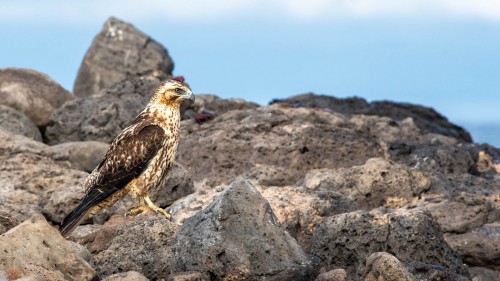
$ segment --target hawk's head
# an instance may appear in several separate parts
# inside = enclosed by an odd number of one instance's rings
[[[194,102],[195,98],[193,94],[187,85],[183,83],[173,79],[169,79],[161,83],[159,87],[156,89],[151,101],[159,104],[165,106],[178,106],[184,101]]]

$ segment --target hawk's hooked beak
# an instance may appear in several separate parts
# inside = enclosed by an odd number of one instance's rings
[[[194,94],[190,91],[187,91],[183,96],[182,94],[182,98],[185,100],[189,101],[191,104],[195,102],[195,98]]]

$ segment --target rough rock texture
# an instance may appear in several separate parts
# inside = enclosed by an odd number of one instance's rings
[[[284,100],[275,100],[271,102],[281,104],[282,106],[303,107],[310,107],[325,110],[330,110],[347,115],[356,114],[386,116],[394,120],[399,121],[409,117],[415,120],[416,123],[423,133],[434,133],[452,137],[462,141],[471,142],[472,139],[469,133],[462,128],[449,122],[446,118],[431,108],[409,104],[392,102],[388,101],[368,102],[361,98],[350,98],[340,99],[333,97],[321,95],[316,95],[309,93],[288,98]]]
[[[345,270],[343,269],[335,269],[330,271],[322,273],[323,274],[318,275],[315,281],[343,281],[347,280],[347,274]]]
[[[39,206],[30,204],[23,204],[15,203],[7,199],[2,198],[0,201],[0,234],[2,234],[26,220],[37,214],[41,214],[42,210]]]
[[[65,102],[73,98],[73,96],[45,74],[40,73],[33,70],[10,68],[0,69],[0,88],[1,104],[11,107],[23,113],[31,119],[37,126],[41,127],[46,126],[53,111],[59,107]]]
[[[43,277],[49,280],[90,280],[94,278],[95,272],[77,253],[73,246],[62,237],[54,228],[49,225],[41,215],[37,215],[0,236],[0,267],[0,271],[5,271],[13,268],[17,268],[24,274],[28,275],[32,274]]]
[[[129,272],[118,273],[105,277],[107,278],[102,279],[102,281],[146,281],[150,280],[140,273],[136,271],[127,271]]]
[[[7,199],[16,204],[30,204],[37,205],[44,208],[46,202],[53,192],[67,189],[72,186],[80,186],[87,173],[75,169],[67,160],[64,156],[59,154],[50,147],[44,144],[19,135],[10,134],[4,130],[0,130],[0,141],[2,144],[0,151],[0,181],[1,185],[0,194],[3,198]]]
[[[282,227],[293,237],[297,240],[297,242],[305,251],[309,252],[311,247],[311,240],[315,229],[326,217],[349,212],[359,209],[358,205],[350,198],[338,193],[329,191],[306,191],[296,187],[288,186],[286,187],[269,187],[260,189],[263,197],[268,200],[276,216],[280,222]]]
[[[98,141],[110,143],[144,108],[150,99],[152,92],[167,76],[157,73],[148,74],[135,76],[114,85],[100,94],[78,99],[65,103],[62,107],[55,111],[47,128],[46,135],[49,144],[56,144],[64,142],[77,141]]]
[[[404,165],[399,165],[380,158],[373,158],[366,161],[364,165],[348,168],[311,170],[306,174],[304,183],[307,188],[319,190],[329,190],[336,191],[351,197],[361,206],[367,209],[370,209],[381,206],[396,207],[401,207],[408,204],[416,197],[428,189],[431,183],[430,178],[418,170],[408,168]]]
[[[281,228],[269,204],[251,184],[242,178],[238,178],[208,207],[194,216],[186,220],[179,230],[173,250],[172,265],[175,272],[195,271],[208,273],[211,279],[235,279],[256,280],[264,278],[268,280],[311,280],[315,275],[315,269],[313,261],[296,243],[294,239]]]
[[[149,71],[158,71],[167,75],[171,75],[173,64],[172,60],[169,56],[167,50],[160,44],[131,25],[111,16],[105,23],[101,31],[94,39],[80,67],[78,75],[76,79],[73,92],[78,97],[86,97],[98,93],[102,90],[108,88],[112,85],[123,80],[130,74],[143,73]]]
[[[365,270],[364,281],[413,281],[413,276],[408,272],[404,266],[397,258],[390,254],[383,252],[378,252],[370,255],[366,261],[366,266]]]
[[[452,248],[453,247],[463,258],[464,262],[472,266],[487,266],[500,268],[500,221],[497,222],[483,225],[483,226],[466,233],[460,234],[449,234],[445,236],[446,239]]]
[[[419,262],[438,265],[447,268],[452,272],[468,276],[467,270],[462,264],[460,257],[444,240],[439,226],[426,213],[391,213],[383,215],[358,211],[334,216],[327,218],[317,227],[313,237],[312,252],[320,257],[323,266],[327,268],[345,268],[348,273],[348,280],[359,280],[365,269],[365,261],[373,252],[386,252],[393,255],[402,262]]]
[[[348,127],[351,123],[343,118],[326,112],[319,112],[308,109],[303,109],[267,107],[253,110],[236,110],[228,112],[200,126],[193,121],[186,121],[181,124],[181,130],[182,140],[179,146],[178,161],[191,171],[195,181],[209,178],[209,185],[215,186],[229,181],[258,165],[271,165],[277,168],[285,167],[293,177],[286,183],[302,181],[305,174],[309,169],[350,167],[354,165],[362,165],[370,158],[383,156],[383,152],[378,142],[373,137],[366,135]]]
[[[451,270],[439,265],[433,264],[429,264],[418,262],[413,262],[405,264],[408,271],[414,278],[414,280],[439,281],[443,280],[464,281],[468,281],[472,279],[468,276],[460,275],[456,273]]]
[[[42,137],[40,132],[36,125],[25,115],[19,111],[8,106],[2,105],[0,103],[0,127],[10,132],[15,134],[19,134],[37,141],[42,141]]]
[[[485,268],[477,267],[470,267],[469,270],[470,273],[473,281],[495,281],[500,280],[500,271],[496,271]]]
[[[165,279],[171,270],[170,261],[171,251],[171,247],[175,241],[175,233],[178,226],[170,222],[160,215],[152,215],[150,216],[141,216],[127,220],[118,230],[107,249],[98,253],[92,258],[91,263],[101,277],[117,273],[131,271],[137,271],[149,279]]]
[[[52,146],[52,148],[61,154],[67,156],[68,160],[78,166],[83,170],[90,173],[103,159],[105,154],[110,146],[108,143],[99,142],[95,141],[86,141],[82,142],[70,142],[62,143],[58,145]]]
[[[175,273],[168,276],[167,281],[206,281],[210,280],[208,276],[206,274],[198,272],[184,272],[182,273]]]
[[[216,95],[204,94],[196,94],[196,98],[195,102],[188,107],[185,112],[184,117],[185,119],[190,118],[197,118],[196,114],[200,114],[204,110],[211,112],[216,115],[214,116],[220,115],[229,111],[235,110],[248,109],[254,109],[260,106],[254,103],[249,102],[239,99],[222,99]]]

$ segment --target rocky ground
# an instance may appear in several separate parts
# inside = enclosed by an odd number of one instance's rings
[[[0,69],[0,280],[378,280],[500,280],[500,150],[487,144],[475,144],[467,132],[430,108],[386,101],[370,103],[360,98],[344,99],[307,94],[274,101],[263,107],[241,100],[224,100],[212,95],[197,94],[196,103],[183,110],[182,137],[176,164],[166,185],[151,192],[152,200],[172,214],[173,222],[158,215],[127,217],[122,216],[134,203],[129,199],[120,201],[110,209],[85,222],[67,240],[59,235],[56,227],[83,195],[81,184],[90,171],[97,165],[112,140],[146,104],[154,87],[172,75],[173,63],[164,47],[129,24],[113,18],[108,20],[89,48],[80,69],[72,95],[44,74],[25,69]]]

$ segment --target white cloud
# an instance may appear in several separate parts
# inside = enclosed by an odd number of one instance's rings
[[[32,0],[22,0],[14,1],[0,0],[0,22],[34,22],[47,21],[77,24],[95,23],[96,20],[101,21],[112,14],[130,21],[155,21],[159,20],[185,22],[229,21],[241,18],[269,20],[302,21],[320,21],[368,18],[412,17],[416,18],[429,17],[446,19],[451,18],[460,18],[500,21],[500,1],[496,0],[307,0],[162,0],[149,0],[145,1],[127,0],[115,0],[101,1],[95,0],[79,1],[57,0],[46,1]]]

